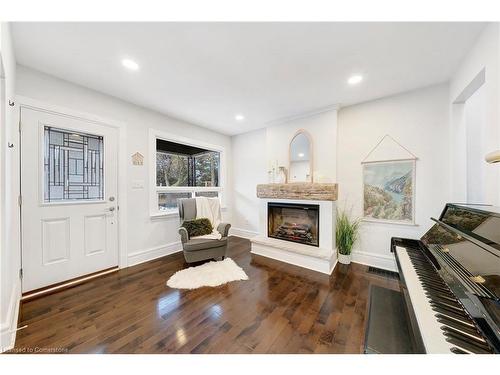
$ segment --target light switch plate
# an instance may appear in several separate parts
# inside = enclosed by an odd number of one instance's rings
[[[144,180],[133,180],[132,183],[132,189],[144,189]]]

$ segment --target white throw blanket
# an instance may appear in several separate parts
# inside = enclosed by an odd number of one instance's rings
[[[202,218],[208,218],[212,225],[214,231],[210,234],[201,236],[193,237],[194,238],[221,239],[222,235],[217,230],[218,225],[221,223],[221,214],[220,201],[218,198],[196,197],[196,205],[197,219]]]

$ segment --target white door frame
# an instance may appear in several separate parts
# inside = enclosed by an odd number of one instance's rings
[[[118,244],[119,268],[124,268],[128,267],[127,237],[127,161],[127,128],[125,123],[111,119],[57,105],[51,104],[24,96],[16,95],[16,100],[19,104],[19,111],[17,111],[17,124],[21,119],[21,108],[32,109],[58,115],[94,123],[100,125],[116,128],[118,132],[118,231]],[[20,136],[20,143],[19,152],[21,152],[22,146],[22,140]],[[22,255],[22,241],[20,250]],[[21,168],[21,158],[19,167]],[[22,226],[21,229],[21,238],[22,236]],[[21,195],[21,189],[18,194]]]
[[[486,82],[486,69],[484,66],[462,90],[454,100],[450,103],[450,130],[452,137],[450,145],[451,145],[449,153],[451,160],[459,160],[461,165],[466,165],[467,159],[467,154],[461,151],[466,147],[466,132],[465,105],[466,101],[472,97]],[[450,187],[450,191],[453,202],[467,202],[467,172],[463,175],[457,174],[455,167],[456,163],[451,165],[451,179],[452,183]],[[452,142],[460,143],[461,148]],[[464,170],[462,167],[460,171]]]

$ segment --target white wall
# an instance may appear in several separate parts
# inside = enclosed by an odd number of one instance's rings
[[[291,182],[302,182],[307,180],[307,178],[311,171],[310,170],[310,162],[311,161],[308,160],[304,161],[294,161],[290,164],[288,181]]]
[[[464,114],[466,142],[465,152],[466,152],[466,182],[467,191],[466,200],[469,203],[476,203],[480,204],[486,202],[485,191],[486,191],[485,182],[485,174],[487,166],[484,159],[484,153],[486,141],[485,136],[486,124],[484,118],[484,87],[480,87],[464,104]]]
[[[353,255],[353,260],[395,270],[394,258],[390,253],[390,237],[395,236],[411,238],[418,238],[432,226],[430,216],[437,217],[449,198],[448,133],[448,85],[439,85],[344,108],[339,111],[338,123],[337,173],[339,188],[339,208],[352,209],[352,215],[362,217],[362,161],[376,144],[387,134],[391,136],[419,158],[416,165],[416,226],[397,225],[363,222],[360,239]]]
[[[0,23],[0,52],[2,69],[0,69],[5,86],[5,103],[0,104],[1,117],[1,134],[0,138],[1,164],[0,183],[1,199],[0,208],[1,212],[0,231],[0,270],[1,274],[0,307],[0,331],[1,335],[0,350],[8,348],[13,344],[12,339],[16,336],[12,333],[17,324],[17,310],[21,291],[18,273],[20,266],[19,241],[19,212],[17,202],[17,197],[19,189],[19,170],[18,166],[19,156],[18,128],[15,121],[16,117],[17,105],[12,107],[8,105],[8,100],[15,101],[16,62],[12,45],[9,24]],[[6,147],[8,142],[14,144],[13,148]]]
[[[150,128],[224,147],[227,154],[231,155],[231,141],[230,137],[187,123],[85,88],[18,65],[17,84],[17,93],[23,96],[107,118],[125,123],[127,128],[127,146],[128,161],[127,174],[128,188],[127,192],[128,244],[129,265],[155,257],[164,255],[180,248],[178,232],[178,217],[151,218],[149,210],[149,193],[148,165],[152,162],[148,158],[148,134]],[[144,166],[133,166],[129,157],[137,151],[144,155]],[[227,202],[231,203],[231,166],[226,164]],[[132,189],[132,183],[141,179],[144,183],[144,189]],[[230,209],[223,213],[224,219],[230,220]],[[227,162],[230,165],[230,157]]]
[[[450,81],[450,91],[449,104],[451,117],[450,126],[450,145],[452,177],[451,192],[453,201],[462,202],[467,201],[466,171],[464,167],[466,163],[464,152],[466,145],[465,106],[463,101],[473,93],[467,92],[467,88],[484,68],[485,72],[484,84],[481,88],[483,97],[485,131],[484,136],[485,141],[482,150],[483,156],[489,152],[500,149],[500,97],[499,93],[500,81],[499,67],[500,57],[500,28],[498,23],[490,23],[483,31],[473,47],[465,57],[460,66]],[[496,165],[486,165],[484,173],[484,191],[485,203],[500,205],[500,168]]]
[[[278,166],[285,166],[288,170],[289,144],[296,132],[301,129],[307,130],[313,139],[313,177],[315,182],[336,182],[336,176],[337,110],[332,110],[268,127],[268,128],[234,136],[232,138],[233,182],[233,193],[232,216],[233,224],[232,233],[236,235],[247,236],[255,235],[259,230],[259,200],[256,196],[256,185],[260,183],[269,183],[267,171],[277,160]]]
[[[266,129],[261,129],[232,137],[233,196],[232,215],[232,224],[231,233],[233,234],[247,237],[259,232],[259,203],[260,199],[256,197],[256,185],[260,183],[267,183],[267,158],[265,144],[266,146]]]

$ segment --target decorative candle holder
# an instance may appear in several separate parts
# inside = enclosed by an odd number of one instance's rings
[[[278,168],[277,179],[277,183],[283,184],[287,183],[287,172],[285,167],[281,166]]]

